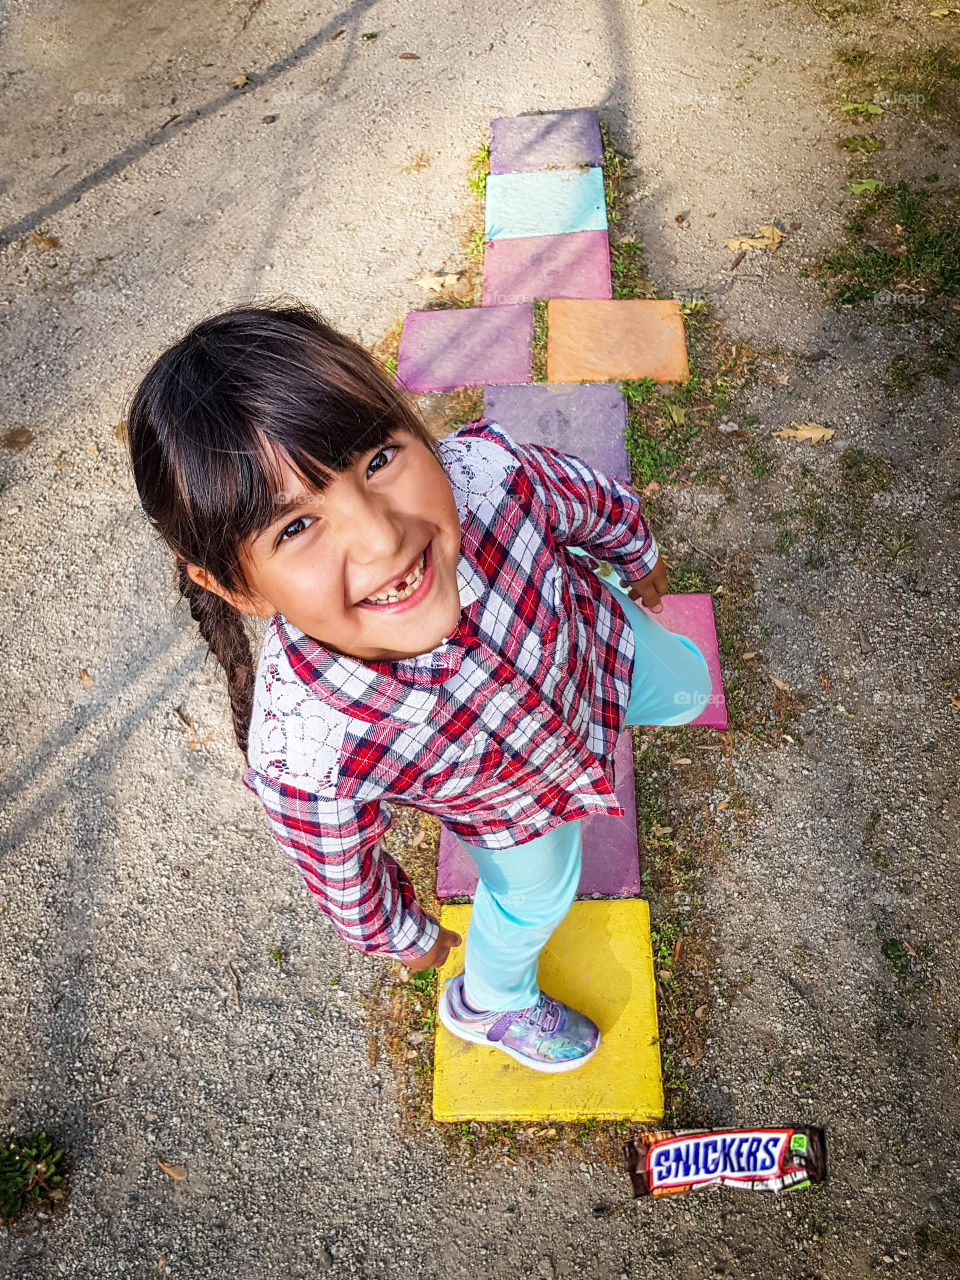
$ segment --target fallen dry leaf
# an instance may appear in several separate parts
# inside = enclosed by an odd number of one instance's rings
[[[758,228],[754,236],[734,236],[723,241],[724,245],[735,253],[747,250],[751,248],[767,249],[772,252],[776,251],[783,237],[783,233],[774,224],[767,224]]]
[[[702,1019],[706,1016],[707,1010],[707,1005],[701,1005],[696,1009],[694,1013],[694,1017],[698,1019]]]
[[[126,441],[127,431],[127,420],[125,419],[120,421],[115,425],[113,433],[116,439],[122,441]]]
[[[58,246],[60,242],[54,237],[48,234],[34,231],[32,231],[29,238],[31,243],[42,251],[48,251]]]
[[[757,658],[757,652],[753,651],[743,653],[742,658],[745,660],[751,660]]]
[[[25,427],[19,427],[8,430],[0,439],[4,447],[18,451],[24,448],[34,440],[33,432]]]
[[[168,1165],[157,1157],[156,1164],[169,1176],[175,1180],[185,1180],[187,1177],[187,1171],[185,1167],[181,1165]]]
[[[692,764],[692,759],[684,757],[675,759],[669,763],[673,766],[684,766]]]
[[[399,59],[404,60],[419,60],[421,56],[414,53],[409,52],[405,52],[398,55]]]
[[[661,486],[659,482],[655,481],[651,481],[642,489],[642,495],[646,497],[654,497],[661,492]]]
[[[795,439],[799,442],[808,441],[814,445],[822,441],[830,439],[835,433],[835,429],[827,428],[813,422],[799,424],[793,421],[791,428],[782,427],[772,434],[779,437]]]
[[[771,675],[770,674],[770,679],[778,689],[785,691],[789,691],[789,686],[781,680]]]
[[[232,86],[238,89],[245,87],[250,82],[250,78],[244,73],[239,73],[231,82]]]
[[[444,288],[449,288],[456,284],[461,278],[460,272],[441,275],[427,275],[419,278],[414,282],[425,290],[440,294]]]
[[[93,686],[94,682],[87,672],[85,668],[80,668],[79,672],[81,683],[83,688],[87,689]]]
[[[728,809],[730,802],[729,800],[725,800],[718,803],[716,807],[718,811]]]
[[[777,383],[780,385],[789,385],[789,374],[779,374],[776,378]]]
[[[379,1049],[378,1044],[374,1036],[371,1033],[368,1037],[368,1061],[371,1068],[376,1068],[379,1057]]]

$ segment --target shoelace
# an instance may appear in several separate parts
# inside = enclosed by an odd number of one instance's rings
[[[536,1005],[517,1011],[507,1011],[487,1030],[487,1039],[494,1041],[499,1040],[516,1020],[525,1021],[532,1027],[538,1028],[548,1035],[557,1030],[562,1017],[562,1012],[560,1003],[541,992],[540,997]]]
[[[548,1035],[557,1030],[561,1020],[561,1007],[559,1002],[541,993],[541,997],[528,1020],[532,1026],[537,1026]]]

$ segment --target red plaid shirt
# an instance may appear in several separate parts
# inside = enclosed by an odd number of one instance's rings
[[[624,816],[613,790],[612,756],[631,695],[634,634],[614,595],[570,545],[611,563],[625,581],[645,576],[655,565],[659,549],[643,518],[637,493],[577,458],[540,444],[518,444],[497,424],[479,419],[438,442],[460,515],[461,543],[457,573],[462,614],[454,632],[429,653],[397,661],[358,660],[329,650],[277,613],[269,622],[259,661],[244,783],[262,802],[274,835],[346,942],[357,949],[406,961],[427,954],[440,926],[419,907],[408,877],[379,841],[393,820],[387,801],[433,813],[466,842],[493,849],[510,848],[593,811]]]

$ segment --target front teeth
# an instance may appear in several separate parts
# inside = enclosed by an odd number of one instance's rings
[[[418,587],[422,579],[425,569],[425,550],[419,564],[413,572],[412,578],[407,579],[406,585],[400,592],[392,592],[385,596],[366,598],[364,602],[376,604],[397,602],[407,599]]]

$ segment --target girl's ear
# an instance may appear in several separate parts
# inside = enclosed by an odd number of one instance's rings
[[[211,573],[188,561],[185,570],[193,582],[223,599],[238,611],[263,617],[270,617],[276,610],[257,596],[251,598],[241,593],[230,591],[222,586]]]

